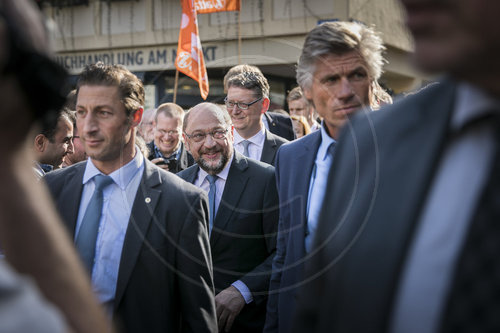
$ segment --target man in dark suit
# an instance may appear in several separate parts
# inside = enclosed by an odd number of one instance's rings
[[[360,117],[342,134],[329,183],[336,184],[325,200],[315,245],[318,256],[311,262],[310,271],[321,269],[322,274],[300,293],[296,332],[323,332],[498,332],[499,284],[498,190],[499,159],[498,118],[499,113],[500,43],[499,1],[433,1],[421,2],[404,0],[403,4],[407,12],[407,24],[415,38],[415,60],[422,70],[449,72],[451,77],[383,111]]]
[[[90,274],[93,286],[98,298],[111,313],[119,328],[125,332],[215,332],[216,328],[212,273],[207,227],[208,208],[205,194],[179,178],[158,168],[148,161],[135,146],[136,127],[141,121],[144,90],[139,79],[122,66],[99,63],[86,67],[79,78],[77,86],[77,126],[86,152],[90,159],[59,171],[45,178],[61,215]]]
[[[179,105],[172,103],[164,103],[158,107],[155,113],[153,121],[153,140],[147,144],[150,154],[148,157],[150,161],[163,169],[175,173],[181,171],[194,164],[194,160],[184,147],[181,134],[183,125],[184,110]]]
[[[296,138],[295,133],[293,129],[293,124],[291,119],[289,116],[280,114],[275,112],[266,111],[262,115],[262,120],[264,125],[270,132],[287,140],[290,141],[294,140]],[[224,91],[227,95],[228,89],[228,85],[229,79],[235,76],[244,72],[252,72],[257,74],[263,77],[263,74],[259,68],[255,66],[247,64],[242,64],[231,67],[224,77]]]
[[[262,119],[262,115],[267,111],[270,102],[269,97],[269,86],[266,78],[259,72],[243,72],[230,78],[227,83],[228,91],[225,99],[225,103],[235,128],[234,137],[235,150],[246,156],[269,164],[274,165],[276,153],[279,147],[288,141],[270,132],[264,125]]]
[[[246,158],[234,150],[231,120],[226,111],[214,104],[202,103],[191,109],[186,115],[184,126],[184,136],[187,148],[198,163],[177,175],[208,192],[210,205],[210,241],[214,271],[214,282],[216,290],[216,301],[219,329],[234,332],[261,332],[264,324],[269,281],[271,271],[272,257],[275,251],[278,216],[278,200],[273,167],[264,163]]]
[[[362,107],[375,107],[376,101],[373,91],[381,74],[383,45],[381,40],[372,29],[358,23],[350,22],[334,22],[320,25],[313,29],[306,38],[297,67],[297,80],[303,91],[305,96],[314,106],[324,120],[319,130],[289,144],[285,145],[279,150],[276,162],[276,174],[280,203],[280,216],[277,251],[274,259],[267,313],[265,332],[290,332],[296,303],[296,295],[299,288],[307,279],[303,273],[304,263],[315,253],[311,251],[312,238],[316,233],[319,212],[324,194],[330,190],[326,184],[327,176],[333,161],[333,155],[339,131],[350,115]]]

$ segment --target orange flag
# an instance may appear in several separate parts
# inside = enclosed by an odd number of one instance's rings
[[[209,90],[208,78],[204,61],[202,48],[198,31],[197,16],[194,5],[194,0],[182,0],[182,16],[178,44],[177,54],[175,63],[176,69],[195,80],[199,83],[201,97],[205,100],[207,98]]]
[[[198,14],[212,13],[216,12],[227,11],[239,11],[241,6],[241,0],[195,0],[195,8]]]

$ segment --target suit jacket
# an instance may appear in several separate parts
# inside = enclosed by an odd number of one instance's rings
[[[260,161],[274,166],[276,154],[280,146],[289,141],[285,139],[272,133],[266,129],[265,134],[265,139],[263,147]]]
[[[177,168],[174,170],[168,170],[174,173],[177,173],[183,170],[187,169],[187,168],[195,163],[194,159],[190,153],[186,150],[183,142],[181,142],[180,150],[181,150],[180,156],[177,164]],[[151,160],[155,158],[156,158],[154,152],[154,141],[150,141],[147,145],[149,152],[149,154],[148,159]]]
[[[390,322],[397,288],[413,234],[417,226],[426,195],[438,164],[448,131],[455,93],[455,84],[446,81],[414,96],[409,97],[394,105],[368,115],[360,114],[352,123],[352,127],[346,127],[340,138],[328,183],[332,189],[325,198],[314,247],[318,251],[306,269],[308,274],[320,273],[318,278],[305,285],[299,294],[300,307],[295,322],[296,333],[305,329],[309,332],[387,332]]]
[[[264,324],[267,298],[273,256],[275,252],[278,217],[278,197],[276,189],[274,170],[272,166],[247,158],[235,151],[220,204],[215,218],[210,240],[214,270],[214,282],[216,290],[216,294],[230,286],[234,281],[241,280],[253,294],[253,302],[245,305],[233,324],[232,332],[261,332]],[[180,173],[180,177],[192,183],[196,180],[199,168],[197,164]]]
[[[264,117],[265,117],[267,121],[269,126],[269,130],[274,134],[283,138],[289,141],[293,141],[296,137],[293,127],[292,121],[290,117],[282,114],[268,111],[264,113]]]
[[[144,172],[136,195],[124,241],[118,275],[113,315],[123,332],[217,332],[216,321],[212,270],[207,231],[208,209],[206,194],[172,174],[164,171],[145,159]],[[47,183],[70,236],[74,236],[83,186],[82,181],[86,162],[82,162],[53,172],[44,177]]]
[[[321,131],[317,131],[283,146],[278,152],[276,163],[276,175],[280,204],[279,228],[276,255],[273,261],[273,272],[270,285],[270,294],[268,302],[265,332],[291,332],[292,315],[296,304],[296,293],[302,282],[303,261],[305,257],[305,237],[307,230],[307,217],[306,213],[310,179],[317,152],[321,142]]]

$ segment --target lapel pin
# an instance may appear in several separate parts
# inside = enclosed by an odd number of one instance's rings
[[[150,197],[146,197],[145,200],[146,203],[150,203],[151,202],[151,198]]]

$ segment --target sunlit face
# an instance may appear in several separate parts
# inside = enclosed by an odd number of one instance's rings
[[[181,140],[182,127],[182,123],[181,119],[169,117],[162,113],[158,113],[157,120],[154,124],[154,140],[155,144],[159,149],[164,156],[168,157],[175,151],[179,148]]]
[[[142,114],[137,115],[141,110],[136,111],[136,114],[127,117],[125,108],[119,97],[118,87],[114,86],[91,86],[85,85],[79,88],[77,103],[77,111],[76,109],[78,131],[88,156],[97,164],[105,166],[108,169],[117,169],[127,163],[133,158],[135,150],[133,136],[133,128],[140,122]]]
[[[498,62],[500,55],[500,21],[498,17],[500,10],[500,1],[494,0],[400,0],[407,12],[406,24],[414,36],[415,44],[415,58],[418,65],[425,70],[432,71],[448,71],[461,77],[467,78],[484,77],[490,75],[498,77],[500,69]],[[494,83],[498,88],[498,79]]]
[[[64,118],[60,118],[57,125],[57,128],[52,141],[47,140],[47,144],[44,151],[43,159],[44,163],[49,164],[55,167],[59,167],[63,162],[64,157],[68,154],[73,153],[74,148],[72,143],[73,129],[73,125],[68,119]]]
[[[225,137],[221,139],[215,139],[210,135],[206,135],[205,141],[197,142],[185,135],[184,136],[186,147],[200,167],[208,173],[214,175],[222,171],[229,161],[229,159],[233,153],[233,139],[232,128],[227,125],[222,118],[220,120],[214,112],[207,108],[201,108],[191,111],[185,133],[191,136],[201,133],[202,134],[212,133],[217,130],[227,130]]]
[[[302,98],[295,100],[291,100],[288,102],[290,115],[303,116],[307,119],[309,118],[310,109],[309,107],[309,103],[303,98]]]
[[[261,118],[262,114],[267,111],[269,104],[269,99],[264,98],[249,106],[248,110],[241,110],[236,104],[233,108],[227,107],[227,110],[231,117],[234,127],[242,136],[247,137],[244,135],[248,133],[248,137],[254,135],[260,130],[263,125]],[[227,95],[227,100],[233,102],[237,102],[250,103],[259,98],[252,90],[236,87],[229,87]]]
[[[312,83],[310,87],[303,87],[304,93],[307,99],[312,101],[317,112],[323,119],[330,136],[335,138],[339,129],[346,121],[348,116],[356,112],[360,107],[370,105],[371,85],[371,80],[368,75],[368,69],[362,57],[355,51],[351,51],[342,55],[330,54],[324,56],[318,59],[315,64],[315,70],[312,77]]]
[[[69,153],[65,156],[65,160],[68,166],[77,163],[86,159],[87,157],[83,144],[78,134],[77,127],[74,127],[73,139],[72,144],[73,142],[73,153]]]

